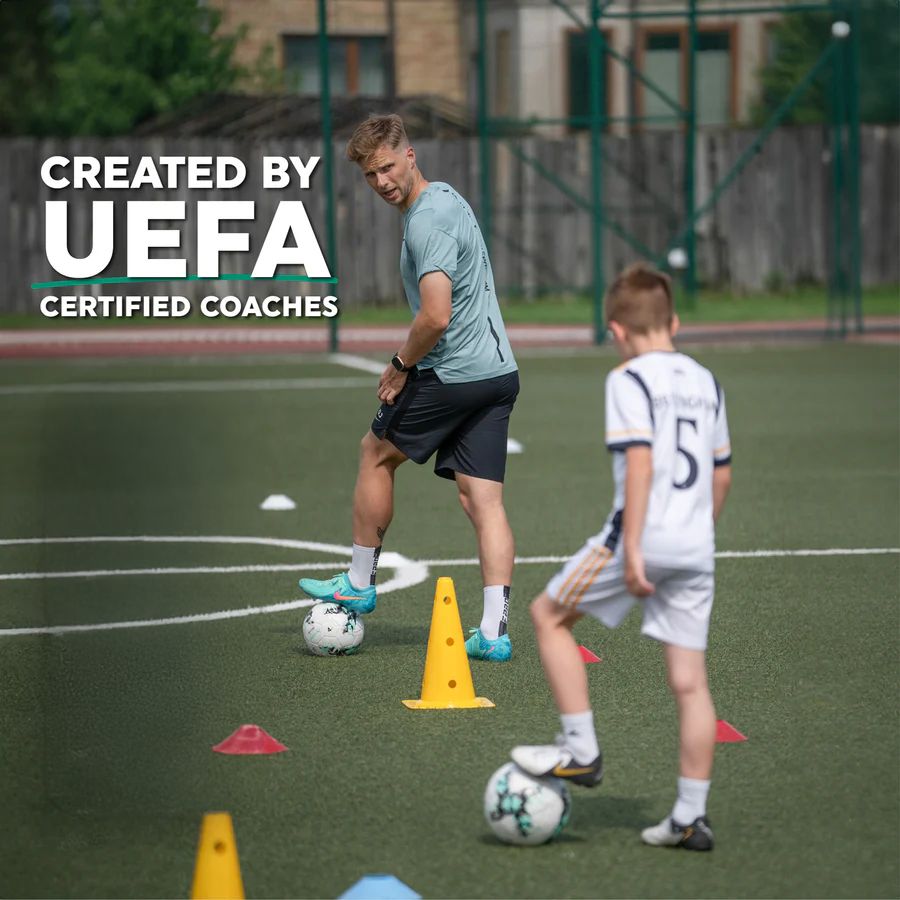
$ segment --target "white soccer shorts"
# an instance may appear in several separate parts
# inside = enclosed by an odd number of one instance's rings
[[[641,600],[629,593],[625,585],[623,556],[620,548],[614,553],[604,546],[587,542],[548,583],[546,590],[551,599],[563,606],[598,619],[609,628],[617,628],[636,604],[643,604],[642,633],[661,642],[689,649],[705,650],[714,595],[714,573],[646,565],[647,579],[656,586],[655,593]]]

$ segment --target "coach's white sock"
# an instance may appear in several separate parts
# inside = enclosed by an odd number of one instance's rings
[[[510,587],[503,585],[484,586],[483,595],[483,616],[479,627],[484,637],[488,640],[495,640],[507,632]]]
[[[376,583],[376,577],[378,560],[382,547],[364,547],[353,543],[352,548],[352,557],[349,572],[349,580],[355,588],[360,589]]]
[[[599,754],[599,747],[594,725],[593,712],[589,710],[581,713],[571,714],[562,714],[560,718],[566,747],[570,749],[574,755],[576,762],[586,765],[594,761]]]
[[[706,814],[706,805],[711,781],[678,777],[677,798],[671,814],[672,819],[680,825],[687,825],[693,823],[695,819]]]

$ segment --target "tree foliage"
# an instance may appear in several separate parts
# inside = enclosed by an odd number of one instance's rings
[[[175,109],[199,95],[229,90],[253,73],[234,64],[233,53],[241,34],[221,35],[219,13],[193,0],[72,0],[67,4],[45,0],[0,1],[0,133],[48,135],[111,135],[125,133],[141,121]]]
[[[851,0],[858,5],[857,17],[859,58],[859,96],[861,121],[869,122],[900,122],[900,9],[896,0]],[[754,112],[757,121],[764,121],[784,100],[809,71],[833,39],[831,27],[837,17],[831,13],[807,12],[787,14],[772,27],[774,58],[760,71],[761,101]],[[830,117],[831,68],[827,67],[820,77],[813,82],[785,120],[797,123],[823,122]]]
[[[20,2],[0,2],[0,134],[22,133],[21,124],[35,116],[40,116],[42,108],[48,101],[46,88],[48,76],[48,45],[53,36],[50,0],[34,0],[30,3]]]

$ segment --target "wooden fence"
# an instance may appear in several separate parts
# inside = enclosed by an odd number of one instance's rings
[[[325,251],[324,193],[321,165],[314,175],[311,190],[261,190],[261,157],[319,155],[317,143],[287,139],[245,142],[228,139],[124,138],[51,140],[7,139],[0,141],[0,312],[33,311],[46,292],[30,288],[32,283],[62,279],[50,267],[45,254],[44,202],[69,200],[70,253],[84,256],[90,251],[92,200],[115,200],[115,254],[103,276],[126,275],[125,200],[186,200],[188,216],[182,227],[182,245],[178,250],[154,251],[154,255],[186,257],[189,272],[196,270],[197,239],[193,200],[256,200],[256,220],[224,226],[251,232],[251,254],[222,254],[220,272],[249,272],[279,200],[302,198]],[[827,128],[799,127],[776,131],[698,227],[698,266],[701,282],[740,292],[826,282],[833,243],[831,169]],[[536,137],[497,140],[493,146],[493,197],[492,260],[498,289],[505,294],[589,290],[592,276],[590,215],[583,206],[590,195],[590,148],[585,134],[558,140]],[[650,132],[631,138],[604,138],[603,181],[608,226],[604,243],[604,267],[608,275],[643,254],[620,235],[627,233],[656,256],[665,250],[682,217],[682,141],[676,132]],[[335,186],[337,198],[337,294],[343,308],[362,304],[403,302],[398,266],[402,219],[366,187],[357,167],[343,160],[343,147],[335,146]],[[243,186],[230,190],[51,190],[40,181],[40,163],[50,156],[237,156],[247,164],[248,174]],[[861,140],[862,277],[864,285],[900,283],[900,214],[900,126],[865,126]],[[476,139],[417,142],[418,162],[426,178],[450,182],[479,210],[479,153]],[[696,174],[698,206],[753,140],[754,131],[702,131],[698,136]],[[223,281],[154,283],[141,288],[157,294],[181,294],[194,300],[206,294],[311,293],[301,285],[279,282],[240,286]],[[125,293],[125,285],[103,287],[103,293]],[[562,191],[541,170],[569,186]]]

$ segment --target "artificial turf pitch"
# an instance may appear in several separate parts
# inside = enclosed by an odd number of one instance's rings
[[[589,669],[592,698],[607,762],[606,782],[597,790],[574,789],[573,820],[559,841],[536,849],[497,844],[481,816],[483,786],[514,744],[552,739],[557,723],[528,622],[527,604],[558,566],[524,563],[516,569],[511,627],[515,658],[508,665],[473,664],[476,691],[497,703],[494,710],[412,712],[399,701],[418,696],[436,576],[454,577],[465,628],[478,623],[481,584],[475,565],[432,565],[425,583],[382,596],[358,657],[317,659],[304,652],[300,610],[218,621],[44,635],[0,635],[0,897],[187,897],[201,816],[215,809],[232,813],[247,896],[336,897],[366,873],[391,872],[426,897],[886,897],[898,895],[898,555],[721,559],[708,662],[718,714],[749,736],[747,742],[719,746],[710,805],[718,847],[709,855],[643,847],[637,832],[669,811],[677,772],[675,718],[657,646],[639,636],[634,614],[617,633],[583,621],[575,635],[604,659]],[[269,361],[7,362],[0,365],[0,538],[233,535],[349,544],[349,512],[358,442],[374,411],[374,376],[302,358]],[[698,352],[725,386],[734,450],[734,488],[718,532],[720,551],[898,547],[898,353],[891,347],[820,345]],[[509,459],[506,498],[522,557],[569,554],[601,525],[611,499],[609,463],[602,445],[603,377],[615,358],[606,352],[522,358],[522,390],[510,430],[526,451]],[[300,571],[3,579],[0,629],[177,617],[293,600]],[[315,563],[341,558],[330,553],[240,543],[0,543],[0,573]],[[396,513],[386,547],[418,560],[472,558],[475,542],[450,484],[409,463],[398,475]],[[210,748],[245,721],[261,725],[291,749],[276,757],[222,757]],[[287,493],[299,503],[294,512],[263,512],[258,505],[270,493]],[[276,379],[351,379],[342,387],[291,388]]]

